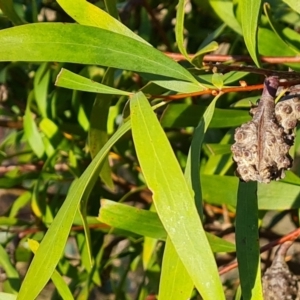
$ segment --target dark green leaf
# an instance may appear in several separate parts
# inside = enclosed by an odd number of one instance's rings
[[[7,29],[0,31],[0,61],[33,61],[37,62],[46,61],[51,61],[101,65],[135,71],[155,74],[193,82],[197,82],[189,72],[178,64],[157,50],[143,43],[131,38],[112,32],[103,29],[75,24],[49,23],[40,23],[36,24],[25,25]]]
[[[197,105],[181,104],[170,104],[164,112],[163,116],[161,118],[161,123],[163,127],[167,127],[171,128],[175,127],[180,127],[197,126],[199,119],[203,114],[207,107]],[[215,108],[213,117],[209,126],[212,128],[220,128],[233,127],[238,126],[250,120],[251,118],[248,112],[246,111],[234,109],[223,109]]]
[[[239,273],[243,298],[245,300],[257,299],[258,300],[263,300],[262,292],[261,279],[260,254],[258,228],[258,216],[257,193],[257,182],[240,182],[239,185],[237,198],[236,219],[236,239],[237,257]]]

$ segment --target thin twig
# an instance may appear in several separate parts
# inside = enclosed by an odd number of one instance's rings
[[[183,99],[187,97],[194,97],[204,95],[210,95],[208,94],[215,96],[219,94],[220,93],[224,93],[222,94],[233,92],[245,92],[264,89],[263,88],[263,84],[260,84],[256,85],[232,87],[224,88],[219,90],[215,89],[208,89],[197,92],[189,93],[184,93],[172,95],[151,95],[150,99],[155,99],[159,98],[164,99],[167,101],[179,100]],[[297,80],[292,80],[284,82],[279,82],[279,86],[287,87],[292,86],[299,84],[300,84],[300,78]]]
[[[287,235],[269,243],[264,246],[263,245],[260,249],[260,253],[262,253],[271,249],[275,247],[288,241],[293,241],[297,239],[300,235],[300,228],[298,228]],[[222,275],[234,269],[238,266],[238,263],[237,262],[233,262],[233,263],[226,265],[228,266],[222,267],[219,271],[219,275]]]
[[[204,67],[205,70],[210,71],[225,73],[231,71],[247,72],[257,74],[263,75],[268,77],[271,76],[277,76],[281,79],[299,79],[300,77],[300,73],[298,72],[283,71],[273,70],[262,68],[258,68],[251,66],[238,66],[234,65],[214,64],[205,64]]]
[[[210,55],[205,55],[203,59],[204,62],[227,62],[231,61],[236,62],[252,62],[252,60],[250,56],[242,55],[216,55],[208,54]],[[260,59],[263,62],[273,64],[294,63],[299,63],[300,61],[300,56],[261,56]],[[165,56],[166,55],[176,61],[182,61],[187,59],[180,53],[175,53],[165,52]],[[194,54],[190,54],[189,57],[192,59],[194,56]]]

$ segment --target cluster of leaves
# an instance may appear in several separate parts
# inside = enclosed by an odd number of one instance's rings
[[[234,175],[234,167],[230,151],[235,128],[250,119],[248,113],[249,103],[257,100],[258,92],[245,96],[240,93],[221,93],[234,84],[239,92],[238,80],[243,79],[248,85],[262,83],[263,77],[245,72],[209,73],[203,66],[204,55],[217,49],[233,55],[250,54],[255,64],[260,67],[260,55],[295,56],[299,54],[300,35],[295,31],[300,25],[298,0],[273,1],[262,7],[261,1],[242,0],[238,1],[206,0],[180,1],[133,0],[123,1],[109,0],[90,3],[84,0],[24,1],[0,0],[0,42],[1,126],[8,128],[0,147],[1,170],[0,187],[8,192],[13,188],[18,195],[1,214],[0,264],[6,275],[0,299],[36,299],[51,278],[55,287],[51,291],[51,299],[96,299],[97,292],[114,294],[116,299],[143,299],[153,293],[163,300],[197,298],[200,294],[203,299],[225,299],[224,288],[220,280],[214,252],[237,253],[243,299],[262,299],[258,234],[258,222],[268,210],[286,210],[299,207],[299,178],[296,170],[288,172],[285,180],[265,185],[254,183],[240,183]],[[236,245],[204,230],[212,220],[203,208],[203,202],[232,212],[236,228]],[[178,49],[186,61],[180,65],[161,51],[177,52]],[[17,262],[29,263],[25,278],[21,280]],[[292,155],[297,160],[300,138],[298,134]],[[288,66],[298,71],[299,66],[290,63],[278,67],[285,71]],[[223,216],[216,214],[212,221],[224,223]],[[235,299],[242,297],[239,289]],[[196,53],[192,58],[187,53]],[[171,101],[176,97],[182,101]]]

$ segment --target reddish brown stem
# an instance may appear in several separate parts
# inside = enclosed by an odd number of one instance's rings
[[[260,253],[262,253],[273,248],[274,247],[284,243],[288,241],[293,241],[297,239],[300,235],[300,228],[298,228],[287,235],[283,237],[271,242],[260,248]],[[234,262],[222,268],[219,271],[219,275],[225,274],[226,273],[234,269],[238,266],[238,262]]]
[[[221,93],[223,94],[233,92],[245,92],[250,91],[259,90],[263,89],[264,84],[257,84],[259,85],[244,86],[234,87],[224,88],[220,90],[214,89],[208,89],[197,92],[191,93],[184,93],[173,95],[153,95],[152,94],[151,99],[155,99],[160,98],[168,101],[179,100],[180,100],[187,97],[194,97],[203,95],[208,94],[215,96]],[[299,84],[300,84],[300,79],[296,80],[293,80],[279,83],[279,86],[287,87],[292,86]]]
[[[210,55],[205,55],[203,59],[204,62],[226,62],[230,61],[239,62],[252,62],[252,60],[250,56],[242,55],[216,55],[208,54]],[[261,56],[260,58],[262,62],[273,64],[294,63],[299,63],[300,61],[300,56]],[[177,61],[187,60],[186,59],[182,54],[178,53],[174,53],[166,52],[165,54],[169,57]],[[194,57],[194,54],[190,54],[189,57],[192,58]]]

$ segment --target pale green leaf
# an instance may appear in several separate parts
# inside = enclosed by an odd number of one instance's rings
[[[70,16],[77,22],[82,25],[92,26],[100,28],[120,34],[135,39],[139,41],[147,44],[147,42],[133,32],[119,21],[106,12],[100,9],[100,8],[85,0],[57,0],[60,6],[64,9],[66,13]]]
[[[222,89],[224,84],[223,79],[223,74],[219,73],[214,73],[212,77],[212,82],[215,87],[220,90]]]
[[[18,300],[22,300],[35,299],[43,288],[47,283],[60,259],[65,247],[66,242],[77,210],[80,203],[86,201],[97,179],[102,166],[102,163],[112,146],[124,133],[128,131],[131,123],[127,122],[113,135],[107,143],[106,146],[101,149],[95,158],[87,168],[80,178],[74,181],[69,191],[68,195],[43,239],[35,256],[30,265],[23,282],[18,296]]]
[[[47,63],[42,63],[36,72],[34,79],[34,94],[37,105],[42,116],[42,117],[46,118],[47,116],[47,106],[48,100],[47,102],[48,91],[48,87],[50,79],[51,72],[50,71],[49,64]]]
[[[179,0],[177,7],[176,22],[175,28],[175,32],[176,42],[179,50],[184,57],[188,60],[190,60],[190,59],[187,52],[185,48],[184,41],[184,15],[185,11],[184,11],[187,0]]]
[[[3,300],[16,300],[17,298],[17,296],[12,294],[0,292],[0,299]]]
[[[300,2],[297,0],[283,0],[283,2],[284,2],[288,5],[294,10],[298,13],[300,14]]]
[[[210,5],[211,5],[215,12],[219,17],[224,22],[237,33],[241,35],[242,35],[242,29],[233,12],[233,1],[215,0],[209,0]]]
[[[165,299],[179,300],[190,299],[190,298],[194,285],[192,280],[186,269],[180,259],[169,237],[167,239],[164,251],[160,281],[159,289],[158,300],[167,300]],[[169,275],[172,274],[172,276]]]
[[[153,193],[153,198],[157,212],[179,256],[197,288],[203,297],[209,299],[225,299],[222,287],[219,278],[214,258],[197,212],[193,198],[170,145],[157,119],[144,95],[140,92],[133,96],[130,102],[132,131],[135,146],[143,174],[149,187]],[[168,166],[167,170],[164,166]]]
[[[166,231],[161,222],[156,212],[141,209],[106,199],[102,199],[101,202],[101,206],[98,219],[101,222],[109,225],[115,228],[124,230],[135,233],[142,236],[146,236],[154,239],[161,240],[167,240],[167,235]],[[207,238],[208,239],[213,252],[232,252],[236,250],[233,244],[227,241],[217,237],[211,234],[206,232]],[[90,223],[94,225],[94,222]]]
[[[251,57],[255,63],[258,68],[260,66],[258,50],[257,37],[258,25],[260,17],[261,9],[261,0],[239,0],[239,7],[241,15],[241,24],[243,35],[244,40],[247,48]]]
[[[18,272],[12,264],[9,256],[0,243],[0,265],[1,267],[4,271],[7,277],[5,281],[6,281],[9,291],[10,292],[16,295],[18,291],[20,286],[20,280]]]
[[[90,79],[74,73],[70,71],[63,68],[62,68],[56,79],[55,85],[57,86],[75,90],[78,90],[88,92],[99,93],[103,94],[124,95],[130,95],[131,93],[124,91],[119,90],[105,85],[94,81]]]
[[[70,300],[74,299],[74,298],[66,282],[56,269],[53,273],[51,279],[58,291],[62,298],[62,299],[66,299]],[[29,239],[28,242],[30,248],[33,253],[35,254],[38,249],[39,245],[40,244],[36,241],[32,239]]]
[[[45,151],[45,149],[43,141],[41,136],[38,130],[38,128],[33,117],[30,107],[33,100],[33,93],[31,92],[28,98],[25,113],[23,120],[24,128],[25,135],[30,146],[35,154],[40,158],[44,155]]]

